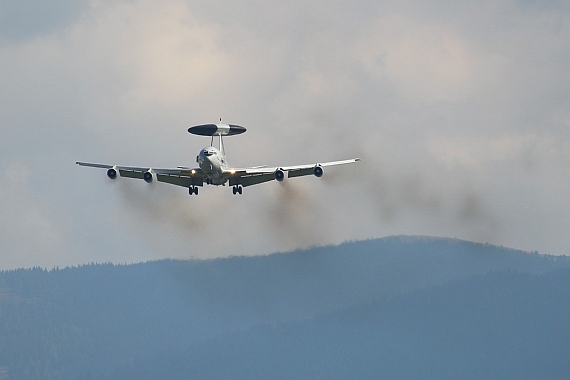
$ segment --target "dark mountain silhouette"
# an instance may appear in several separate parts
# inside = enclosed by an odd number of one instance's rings
[[[394,237],[271,255],[199,261],[166,260],[132,265],[95,264],[58,270],[24,269],[0,273],[0,378],[37,379],[104,378],[128,379],[161,378],[381,378],[564,378],[570,368],[562,358],[570,357],[570,286],[570,259],[529,253],[453,239]]]
[[[358,306],[351,307],[306,321],[260,327],[222,336],[178,352],[163,352],[151,358],[133,363],[116,372],[112,378],[131,379],[155,379],[166,373],[169,379],[203,378],[340,379],[354,378],[363,379],[387,378],[392,379],[566,379],[570,371],[570,345],[568,341],[570,334],[570,269],[539,275],[522,274],[511,272],[496,272]]]

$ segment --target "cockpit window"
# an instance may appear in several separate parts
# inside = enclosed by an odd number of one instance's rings
[[[206,156],[210,156],[213,155],[213,151],[206,151],[208,150],[204,151],[204,155]]]

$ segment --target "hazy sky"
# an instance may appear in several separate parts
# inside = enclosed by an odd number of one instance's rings
[[[570,254],[570,7],[567,1],[368,1],[152,1],[0,0],[0,269],[35,266],[48,267],[111,261],[117,263],[172,257],[199,258],[270,253],[302,247],[399,234],[454,237],[552,254]],[[308,177],[245,188],[243,196],[232,196],[231,188],[207,186],[191,198],[184,188],[128,179],[108,180],[104,170],[75,166],[76,160],[114,164],[165,167],[194,164],[196,153],[210,141],[187,133],[187,127],[219,120],[248,127],[247,133],[224,140],[229,162],[235,166],[290,165],[362,156],[362,163],[326,170],[323,178]]]

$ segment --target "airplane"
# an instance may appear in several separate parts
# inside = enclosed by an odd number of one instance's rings
[[[358,162],[359,158],[328,162],[291,166],[273,167],[261,166],[242,168],[232,168],[227,163],[223,141],[223,136],[230,136],[244,133],[247,129],[239,125],[227,124],[222,124],[220,119],[220,124],[207,124],[190,127],[187,131],[192,134],[204,136],[211,136],[210,146],[201,149],[196,159],[198,167],[194,168],[182,166],[172,169],[161,169],[150,167],[139,167],[112,165],[82,162],[76,162],[76,165],[107,169],[107,176],[111,179],[116,179],[118,175],[129,178],[142,179],[148,183],[152,183],[156,179],[157,181],[188,188],[190,195],[198,195],[198,188],[206,185],[225,186],[227,182],[233,189],[233,195],[242,194],[244,187],[275,180],[280,182],[284,180],[287,173],[287,178],[291,178],[309,175],[322,176],[324,167],[340,165]],[[213,147],[215,136],[219,137],[218,147]]]

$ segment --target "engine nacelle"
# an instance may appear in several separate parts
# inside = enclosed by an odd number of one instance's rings
[[[149,171],[148,171],[143,174],[143,178],[147,183],[151,183],[153,180],[153,176],[151,172]]]
[[[107,176],[111,179],[116,179],[117,175],[117,173],[116,169],[112,168],[109,168],[107,172]]]
[[[284,170],[278,169],[274,172],[275,179],[280,182],[284,180],[285,176]]]
[[[322,167],[318,166],[315,166],[315,168],[313,170],[314,175],[317,177],[322,177],[323,173],[323,171]]]

